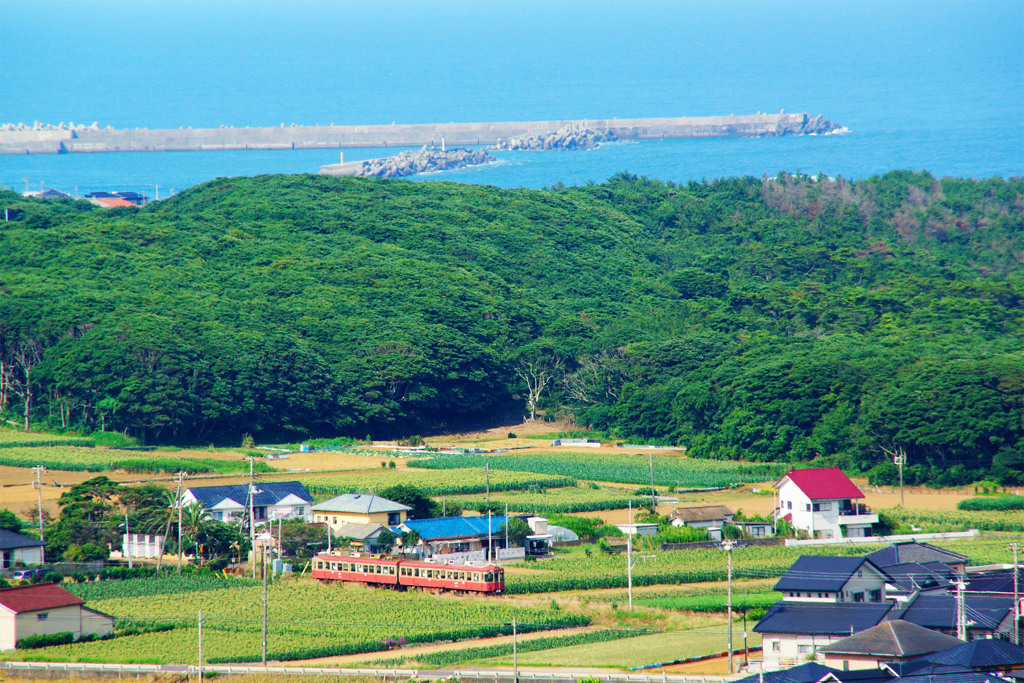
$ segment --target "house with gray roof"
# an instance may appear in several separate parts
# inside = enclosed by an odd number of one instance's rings
[[[312,506],[312,519],[314,523],[326,524],[335,535],[344,535],[341,528],[347,525],[369,525],[394,527],[404,523],[411,508],[403,504],[371,494],[351,494],[344,494]]]
[[[774,604],[752,630],[762,635],[762,654],[766,669],[777,669],[783,666],[792,666],[813,656],[818,649],[878,624],[886,618],[892,607],[890,603],[853,603],[839,604],[784,601]]]
[[[250,503],[250,488],[247,484],[199,487],[188,488],[182,495],[182,505],[199,504],[214,520],[232,523],[239,521],[248,514],[248,506],[252,506],[255,523],[259,525],[268,520],[287,519],[301,519],[308,522],[311,518],[313,499],[304,485],[298,481],[271,482],[265,481],[254,484]]]
[[[863,556],[843,557],[806,555],[798,558],[777,583],[773,589],[782,592],[784,601],[844,603],[880,603],[886,600],[885,576],[872,562]]]
[[[891,566],[907,563],[914,563],[924,565],[937,562],[946,566],[958,573],[963,573],[966,565],[970,560],[967,556],[944,549],[925,542],[909,541],[894,544],[871,553],[866,556],[878,567],[884,569]]]
[[[965,643],[954,637],[902,620],[893,620],[882,623],[818,649],[818,653],[824,656],[824,665],[841,669],[878,669],[881,663],[909,661],[919,657],[962,645]]]
[[[27,565],[36,565],[43,564],[45,543],[35,538],[7,530],[0,529],[0,569],[9,569],[17,563],[23,563]]]

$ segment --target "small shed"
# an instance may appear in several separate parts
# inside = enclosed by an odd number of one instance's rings
[[[107,635],[113,631],[114,617],[83,606],[85,601],[54,584],[43,583],[32,585],[0,589],[0,650],[13,650],[18,641],[29,636],[48,635],[70,632],[76,640],[85,635]]]
[[[719,528],[731,523],[734,513],[725,505],[703,505],[678,508],[669,516],[671,523],[677,527],[687,526],[692,527],[708,528],[715,527]]]

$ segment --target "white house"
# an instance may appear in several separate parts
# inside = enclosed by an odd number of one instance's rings
[[[354,537],[351,533],[344,533],[342,527],[356,525],[397,526],[405,522],[411,507],[373,494],[344,494],[312,506],[312,521],[316,523],[327,524],[335,535]]]
[[[114,617],[85,607],[83,600],[54,584],[40,584],[0,589],[0,650],[14,650],[18,640],[31,636],[71,632],[76,640],[85,635],[95,634],[100,636],[108,634],[113,630]]]
[[[44,563],[44,549],[45,543],[37,539],[7,530],[0,529],[0,569],[9,569],[19,562],[28,565],[38,565]]]
[[[303,484],[297,481],[286,481],[282,482],[259,482],[255,484],[252,500],[253,516],[257,525],[269,520],[286,519],[301,519],[307,522],[311,521],[313,499]],[[245,515],[250,504],[249,497],[249,484],[197,487],[187,489],[182,495],[182,505],[200,504],[216,521],[236,522]]]
[[[795,529],[805,531],[813,538],[865,537],[871,535],[871,526],[878,522],[878,516],[858,501],[865,497],[858,487],[838,468],[821,468],[817,469],[790,470],[774,487],[779,490],[779,507],[775,510],[776,517],[790,522]]]

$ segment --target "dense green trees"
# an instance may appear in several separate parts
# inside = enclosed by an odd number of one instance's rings
[[[817,457],[865,469],[885,460],[882,448],[905,448],[912,477],[962,479],[989,471],[1009,482],[1024,478],[1024,311],[1024,180],[970,181],[896,172],[858,182],[786,175],[673,185],[622,174],[602,184],[545,191],[307,176],[270,176],[214,181],[134,213],[106,213],[68,200],[41,202],[3,192],[0,199],[14,218],[0,232],[0,411],[23,422],[27,398],[31,420],[75,428],[125,430],[147,441],[237,440],[246,432],[263,441],[312,435],[399,436],[453,428],[538,410],[570,417],[625,438],[687,445],[691,455],[798,461]]]

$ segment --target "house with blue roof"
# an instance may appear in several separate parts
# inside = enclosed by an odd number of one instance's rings
[[[507,518],[503,515],[496,516],[431,518],[416,520],[407,520],[397,528],[397,532],[415,531],[419,537],[424,556],[442,555],[480,551],[486,551],[490,542],[493,556],[493,550],[504,545],[501,532]]]
[[[231,523],[239,521],[245,517],[251,504],[255,523],[258,525],[268,520],[287,519],[301,519],[307,522],[311,521],[313,498],[300,481],[266,482],[254,483],[251,503],[249,499],[250,489],[248,484],[196,487],[189,488],[183,492],[181,502],[183,506],[198,504],[215,520]]]

